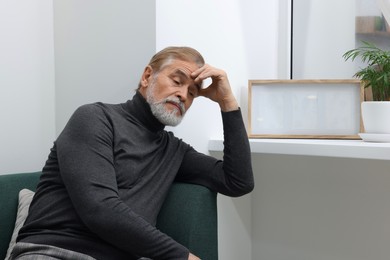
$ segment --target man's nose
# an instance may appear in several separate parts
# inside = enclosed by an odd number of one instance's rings
[[[180,101],[185,102],[187,98],[188,92],[188,88],[184,86],[183,87],[179,87],[181,88],[177,91],[176,95],[179,99]]]

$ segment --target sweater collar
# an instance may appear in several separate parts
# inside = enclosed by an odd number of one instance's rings
[[[126,102],[126,109],[129,114],[133,117],[141,124],[151,131],[156,132],[163,130],[166,126],[160,122],[152,113],[150,106],[140,92],[137,90],[135,96],[134,94],[133,99]]]

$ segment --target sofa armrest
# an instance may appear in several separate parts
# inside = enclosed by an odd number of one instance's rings
[[[164,232],[183,245],[190,249],[190,251],[202,259],[211,260],[218,260],[217,218],[217,210],[216,193],[200,185],[181,183],[174,183],[166,199],[157,219],[157,228]]]
[[[16,218],[18,203],[18,197],[19,191],[25,188],[35,191],[41,172],[36,172],[32,173],[26,173],[12,174],[0,175],[0,208],[1,206],[0,215],[0,260],[5,258],[14,227]]]

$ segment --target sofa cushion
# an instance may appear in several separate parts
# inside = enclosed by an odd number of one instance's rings
[[[17,236],[20,229],[23,225],[27,217],[29,208],[33,197],[34,196],[34,192],[30,190],[26,189],[22,189],[19,193],[19,198],[17,214],[14,228],[5,259],[6,260],[8,260],[12,251],[14,246],[15,246]]]

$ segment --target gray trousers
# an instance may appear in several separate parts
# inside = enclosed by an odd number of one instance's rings
[[[52,246],[29,243],[18,242],[15,246],[10,257],[10,260],[60,260],[58,259],[65,260],[96,260],[96,259],[87,255],[69,250],[64,249]],[[152,259],[146,258],[141,258],[138,260],[150,260]]]
[[[58,259],[65,260],[95,260],[95,258],[89,256],[84,254],[64,249],[52,246],[28,243],[18,242],[15,246],[13,250],[11,255],[10,260],[60,260]]]

